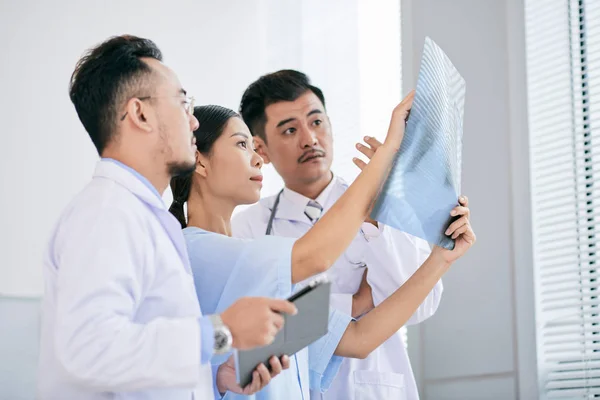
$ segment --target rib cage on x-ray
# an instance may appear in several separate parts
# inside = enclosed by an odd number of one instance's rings
[[[449,212],[457,203],[457,198],[461,191],[462,138],[465,94],[465,82],[444,52],[429,38],[426,38],[413,105],[408,121],[404,138],[390,175],[374,208],[373,217],[377,220],[430,242],[450,249],[454,248],[454,241],[443,234],[450,222]]]

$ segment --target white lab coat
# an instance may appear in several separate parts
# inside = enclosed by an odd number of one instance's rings
[[[366,223],[348,248],[327,273],[332,282],[332,307],[351,315],[352,297],[359,287],[365,266],[369,269],[367,279],[372,288],[374,302],[377,306],[407,280],[424,261],[430,253],[429,245],[420,239],[380,224],[380,229]],[[311,399],[334,399],[355,400],[378,399],[411,400],[418,399],[417,389],[407,352],[400,332],[398,332],[363,360],[346,358],[327,393],[311,392]],[[304,207],[283,192],[273,224],[273,235],[299,238],[312,227],[304,213]],[[264,235],[276,196],[270,196],[233,217],[232,227],[234,236],[243,237],[256,237]],[[434,314],[439,304],[443,288],[440,280],[407,324],[419,323]],[[325,213],[349,186],[341,179],[334,177],[323,207]]]
[[[111,161],[99,161],[92,181],[64,211],[52,235],[43,266],[45,282],[38,381],[38,398],[91,400],[102,399],[157,399],[184,400],[213,398],[213,384],[210,364],[201,365],[201,334],[198,320],[201,316],[183,236],[179,224],[170,214],[157,193],[131,172]]]

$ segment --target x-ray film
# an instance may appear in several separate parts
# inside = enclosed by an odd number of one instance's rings
[[[461,192],[461,160],[465,89],[465,82],[448,57],[434,41],[426,37],[413,105],[407,123],[404,139],[389,176],[375,205],[372,214],[373,219],[447,249],[454,249],[454,240],[445,235],[445,231],[453,220],[450,216],[450,212],[458,203],[458,197]]]

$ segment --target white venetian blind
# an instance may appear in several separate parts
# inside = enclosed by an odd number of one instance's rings
[[[528,83],[532,188],[532,200],[537,309],[538,364],[541,397],[579,399],[600,397],[600,251],[600,0],[526,0],[527,71]]]

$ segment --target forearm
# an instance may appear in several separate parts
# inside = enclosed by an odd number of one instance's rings
[[[391,164],[396,153],[395,149],[382,145],[375,153],[371,160],[354,182],[320,220],[306,234],[296,241],[292,254],[292,281],[295,283],[328,269],[349,245],[367,216],[370,209],[383,183],[389,172]]]
[[[380,236],[370,240],[365,257],[366,263],[370,267],[367,281],[372,289],[374,306],[379,305],[413,275],[418,268],[422,265],[431,253],[430,246],[424,241],[405,233],[396,230],[390,227],[384,226]],[[442,281],[439,280],[405,325],[420,323],[434,314],[440,302],[443,289]]]
[[[336,350],[336,355],[357,358],[364,358],[401,328],[406,323],[443,275],[449,269],[449,265],[441,259],[431,255],[405,284],[400,287],[389,297],[359,320],[352,323],[346,331]]]
[[[443,291],[443,287],[442,280],[440,279],[415,312],[409,319],[406,323],[407,326],[412,325],[418,324],[426,320],[435,314],[438,308],[441,301]]]

